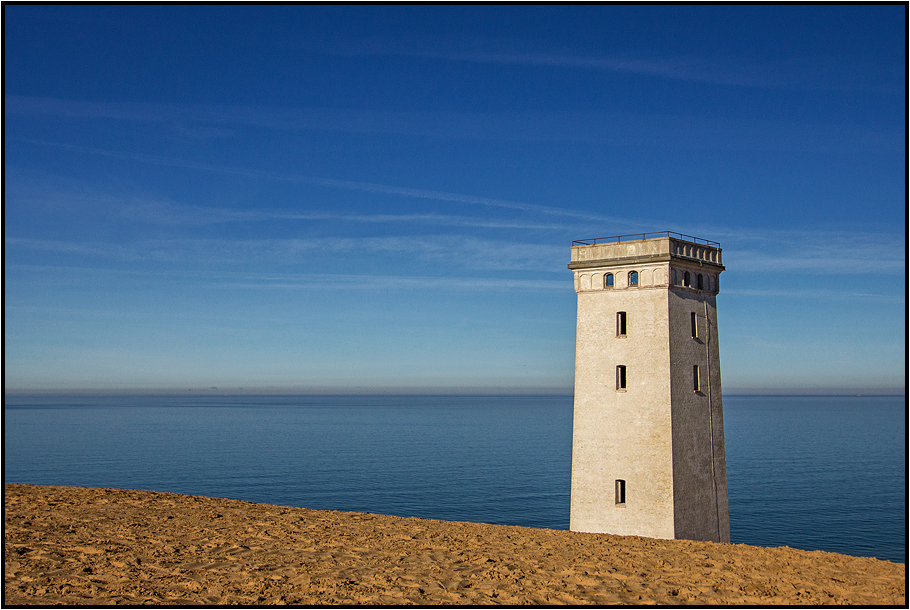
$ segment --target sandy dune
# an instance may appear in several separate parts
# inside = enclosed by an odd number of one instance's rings
[[[527,528],[291,508],[229,500],[142,491],[20,485],[5,485],[5,604],[206,603],[376,604],[493,603],[520,604],[648,603],[693,604],[905,604],[905,564],[828,553],[687,541],[669,541]]]

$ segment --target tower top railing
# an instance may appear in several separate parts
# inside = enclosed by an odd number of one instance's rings
[[[667,231],[657,232],[641,233],[577,240],[572,241],[572,246],[587,245],[595,245],[599,243],[616,243],[624,241],[631,241],[649,239],[660,237],[671,237],[701,245],[706,245],[712,247],[719,247],[720,243],[718,242],[680,233]]]

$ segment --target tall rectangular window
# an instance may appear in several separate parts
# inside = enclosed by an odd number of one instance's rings
[[[699,370],[699,365],[693,365],[693,389],[696,393],[700,391]]]
[[[692,338],[698,338],[697,331],[697,324],[696,313],[692,311],[691,316],[691,334]]]
[[[617,312],[617,329],[616,333],[618,337],[622,337],[626,336],[626,325],[627,317],[626,312]]]
[[[617,479],[615,482],[615,505],[625,505],[625,500],[626,484],[625,480]]]
[[[626,365],[618,365],[616,368],[616,384],[617,390],[626,390]]]

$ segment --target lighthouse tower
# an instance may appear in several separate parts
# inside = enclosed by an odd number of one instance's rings
[[[574,531],[729,542],[729,521],[716,307],[720,273],[724,270],[718,242],[667,232],[574,241],[568,268],[574,272],[577,297],[577,319],[570,528]]]

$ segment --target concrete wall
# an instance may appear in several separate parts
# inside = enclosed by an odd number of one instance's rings
[[[669,292],[672,425],[674,508],[675,536],[679,538],[729,542],[729,519],[727,505],[726,472],[716,310],[716,296],[673,287]],[[694,391],[693,364],[699,367],[700,391]],[[691,337],[691,312],[696,314],[697,338]]]
[[[667,237],[657,239],[607,243],[585,246],[576,246],[572,248],[572,262],[576,262],[607,259],[616,260],[624,258],[663,255],[669,255],[671,247],[671,238]]]
[[[573,424],[573,456],[570,528],[575,531],[600,532],[668,538],[674,538],[670,393],[670,357],[667,333],[668,293],[665,286],[626,287],[625,280],[630,269],[621,266],[610,269],[623,282],[613,289],[582,290],[578,295],[578,317],[576,341],[575,408]],[[626,506],[616,507],[614,485],[616,479],[626,480]],[[616,388],[616,365],[626,365],[627,386],[624,392]],[[617,338],[616,313],[627,312],[627,335]],[[661,271],[666,278],[666,270],[651,268],[647,271]],[[635,269],[642,275],[645,270],[640,266]]]

